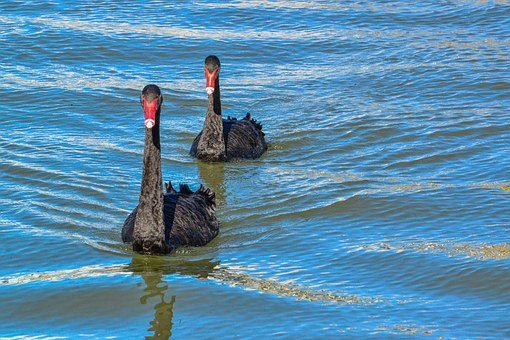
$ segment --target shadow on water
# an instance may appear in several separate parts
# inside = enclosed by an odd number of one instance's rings
[[[176,299],[176,295],[172,295],[168,282],[164,280],[164,275],[173,274],[178,274],[192,276],[201,279],[207,279],[209,275],[219,263],[208,260],[194,261],[190,262],[184,261],[174,261],[164,257],[135,255],[128,267],[131,272],[135,275],[140,275],[145,283],[144,293],[140,298],[141,305],[153,304],[154,316],[147,331],[150,333],[145,337],[148,339],[168,339],[172,336],[173,318],[174,313],[173,309]]]
[[[227,196],[226,194],[225,177],[225,163],[209,163],[198,161],[198,169],[200,177],[203,181],[204,185],[208,187],[215,192],[216,196],[216,205],[221,206],[225,205]]]

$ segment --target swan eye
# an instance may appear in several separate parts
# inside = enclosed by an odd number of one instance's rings
[[[161,93],[158,97],[158,106],[161,106],[163,102],[163,96]]]

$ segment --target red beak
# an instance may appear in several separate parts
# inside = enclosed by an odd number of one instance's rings
[[[204,67],[204,71],[206,80],[206,91],[208,94],[212,94],[214,92],[216,79],[218,75],[219,71],[219,68],[218,68],[211,72],[207,67]]]
[[[158,107],[158,101],[159,103],[158,97],[151,101],[153,102],[148,102],[144,97],[143,99],[143,105],[145,117],[145,125],[148,129],[152,128],[155,124],[156,114]]]

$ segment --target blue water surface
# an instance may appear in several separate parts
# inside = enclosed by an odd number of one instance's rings
[[[485,1],[193,1],[52,1],[30,2],[7,0],[0,5],[0,338],[235,338],[324,338],[339,337],[384,338],[393,337],[510,338],[510,161],[510,1]],[[220,236],[203,248],[183,248],[166,257],[139,256],[120,240],[122,222],[138,202],[144,138],[143,117],[139,102],[140,91],[147,83],[158,83],[164,94],[161,135],[163,179],[211,187],[217,196]],[[206,101],[203,61],[209,53],[220,56],[223,114],[239,117],[249,112],[262,123],[270,148],[260,160],[212,165],[190,158],[188,151],[204,120]]]

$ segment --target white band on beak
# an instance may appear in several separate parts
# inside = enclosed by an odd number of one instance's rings
[[[208,95],[212,94],[214,91],[214,87],[206,87],[206,91]]]
[[[151,119],[147,119],[146,121],[145,119],[145,126],[149,129],[150,129],[155,125],[155,121]]]

